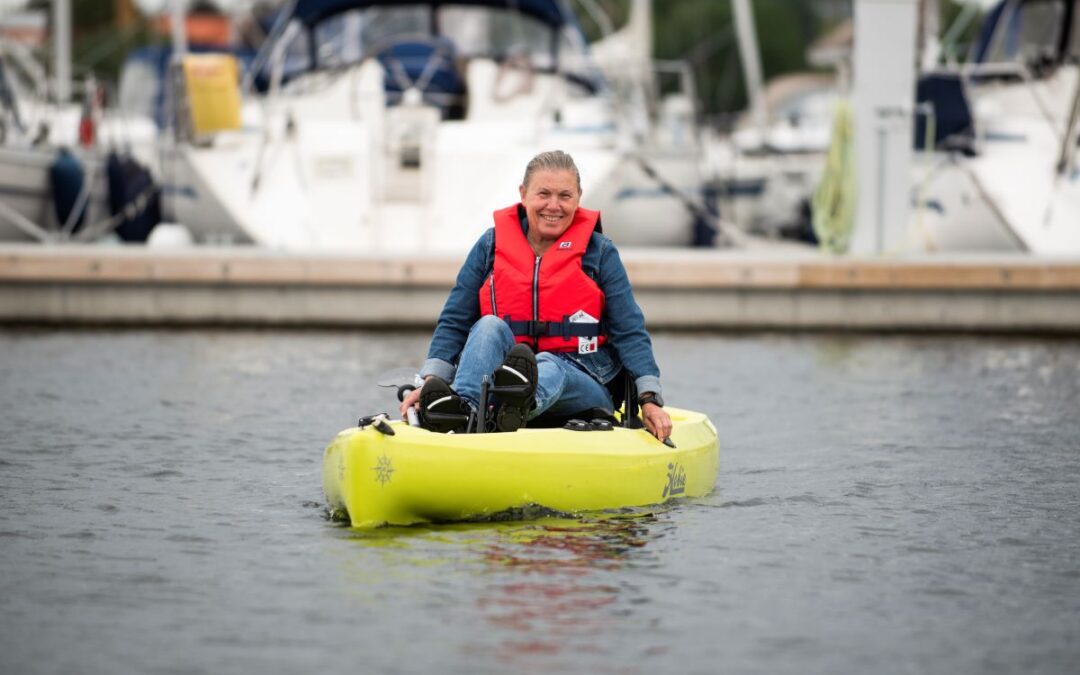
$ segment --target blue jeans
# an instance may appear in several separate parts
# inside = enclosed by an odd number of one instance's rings
[[[532,419],[546,412],[561,416],[567,416],[596,407],[611,411],[613,407],[612,399],[606,388],[572,361],[555,353],[544,352],[537,355],[538,377],[536,396],[537,407],[528,416]],[[512,331],[502,319],[489,315],[482,317],[472,326],[460,357],[452,387],[475,411],[478,406],[482,376],[490,376],[503,361],[515,342]]]

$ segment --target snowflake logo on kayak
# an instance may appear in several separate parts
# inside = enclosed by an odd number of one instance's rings
[[[377,461],[376,466],[372,469],[376,474],[376,480],[382,487],[389,483],[394,472],[390,458],[383,454]]]

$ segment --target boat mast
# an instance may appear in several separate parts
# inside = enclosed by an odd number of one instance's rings
[[[69,101],[71,96],[71,0],[53,0],[53,28],[55,92],[58,103],[65,103]]]
[[[171,0],[171,35],[174,58],[178,59],[186,54],[188,50],[188,46],[186,34],[186,16],[187,0]]]
[[[752,116],[759,131],[761,144],[765,144],[767,125],[767,109],[765,100],[759,47],[757,40],[753,11],[749,0],[732,0],[735,17],[736,34]]]

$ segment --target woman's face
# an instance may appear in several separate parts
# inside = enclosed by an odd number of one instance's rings
[[[559,238],[571,224],[580,200],[580,195],[575,174],[569,170],[554,170],[542,169],[536,171],[531,177],[528,184],[520,186],[521,201],[526,210],[530,235],[536,236],[540,239],[553,241]]]

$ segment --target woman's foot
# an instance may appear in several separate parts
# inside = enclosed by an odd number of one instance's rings
[[[452,432],[461,433],[467,430],[471,409],[453,390],[445,381],[437,377],[432,377],[424,383],[420,393],[419,404],[419,419],[422,427],[431,431],[442,433]]]
[[[499,404],[496,413],[495,423],[497,431],[508,432],[515,431],[524,426],[528,414],[535,405],[535,397],[538,375],[536,359],[532,351],[527,345],[518,343],[509,351],[503,363],[494,371],[490,393]]]

